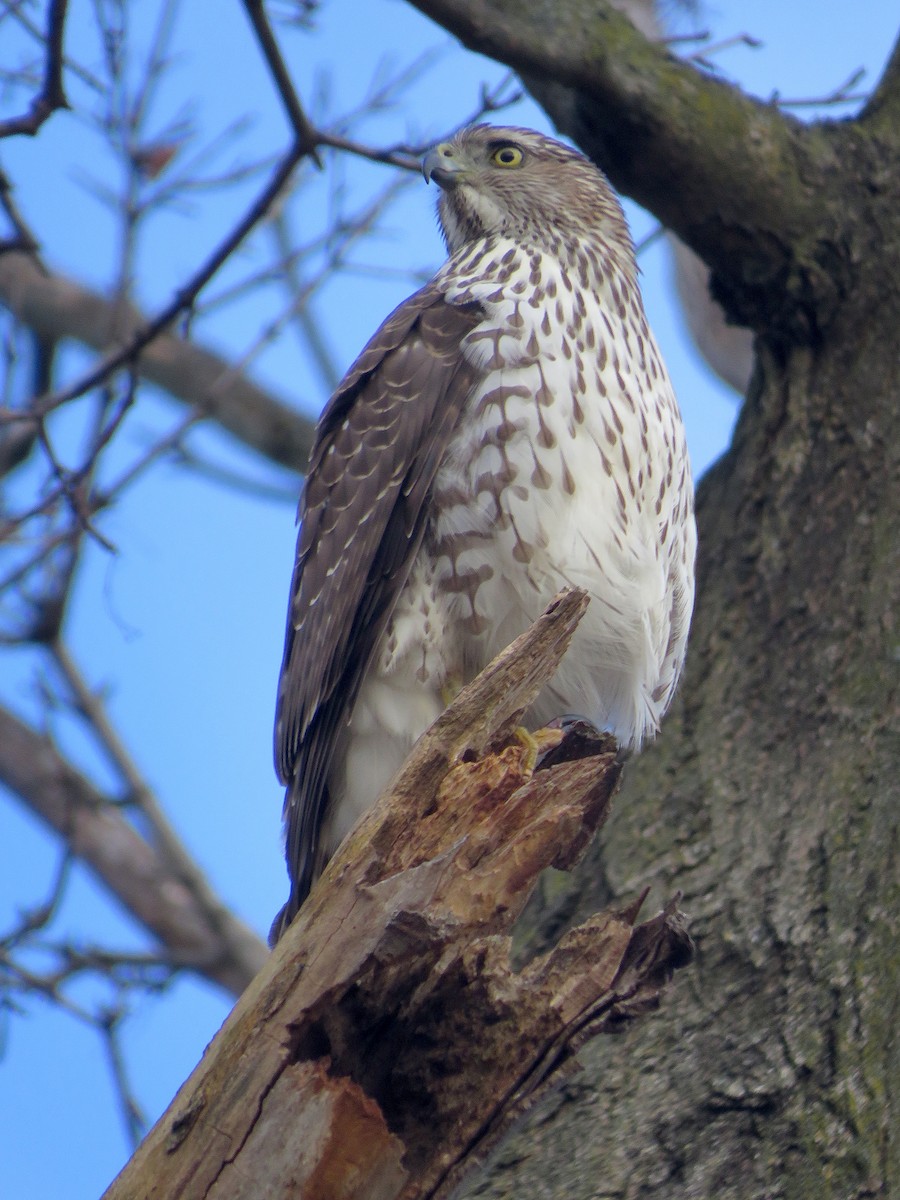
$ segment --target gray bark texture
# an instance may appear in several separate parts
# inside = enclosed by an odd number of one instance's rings
[[[574,877],[548,884],[526,915],[530,945],[538,949],[568,923],[647,885],[682,892],[698,950],[696,962],[638,1038],[595,1043],[583,1052],[584,1073],[503,1147],[465,1196],[533,1198],[855,1198],[900,1196],[900,732],[898,682],[900,455],[900,52],[896,49],[874,94],[858,119],[802,125],[653,47],[603,3],[534,3],[530,0],[422,0],[418,5],[466,43],[519,69],[554,121],[602,165],[618,188],[650,208],[711,266],[714,289],[731,315],[756,331],[757,365],[731,449],[699,484],[699,594],[685,681],[661,739],[630,766],[612,818]]]

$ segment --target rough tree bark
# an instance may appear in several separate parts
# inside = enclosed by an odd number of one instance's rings
[[[552,951],[513,971],[508,933],[543,867],[571,867],[604,818],[621,772],[614,739],[574,729],[551,734],[552,746],[534,771],[528,747],[510,733],[558,663],[586,606],[585,592],[571,591],[556,600],[536,623],[464,690],[416,747],[392,786],[350,835],[288,931],[170,1107],[106,1194],[106,1200],[257,1200],[303,1196],[305,1200],[422,1200],[448,1196],[467,1169],[560,1074],[572,1072],[574,1051],[598,1033],[615,1032],[653,1007],[672,971],[689,960],[692,947],[673,904],[635,928],[640,898],[620,910],[598,914],[567,934]]]
[[[683,890],[699,945],[697,967],[675,998],[679,1017],[653,1023],[636,1044],[601,1042],[587,1051],[590,1075],[521,1133],[468,1195],[514,1197],[838,1198],[900,1195],[900,938],[898,669],[900,422],[900,48],[896,48],[874,95],[858,119],[805,126],[676,60],[597,0],[419,0],[418,5],[467,43],[520,69],[554,120],[606,169],[616,186],[650,208],[712,266],[715,292],[757,335],[757,370],[729,452],[700,484],[699,594],[686,678],[662,739],[635,762],[603,838],[568,886],[549,892],[531,914],[533,939],[653,880]]]

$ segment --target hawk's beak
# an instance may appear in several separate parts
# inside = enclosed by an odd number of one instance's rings
[[[423,172],[426,182],[435,181],[440,187],[445,188],[453,185],[466,170],[466,166],[460,159],[459,154],[452,142],[443,142],[434,147],[424,158],[422,166]]]

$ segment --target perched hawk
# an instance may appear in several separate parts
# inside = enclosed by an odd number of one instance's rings
[[[338,844],[403,762],[414,742],[444,707],[445,699],[533,621],[562,586],[586,587],[591,603],[560,669],[529,714],[535,722],[578,712],[634,749],[656,733],[681,671],[693,600],[695,543],[691,476],[679,409],[643,310],[632,243],[619,204],[601,171],[574,150],[534,131],[478,125],[437,146],[424,160],[424,174],[442,188],[437,211],[450,256],[435,278],[391,313],[340,384],[321,416],[299,513],[300,526],[277,707],[276,758],[285,797],[286,851],[292,894],[272,929],[280,937]]]

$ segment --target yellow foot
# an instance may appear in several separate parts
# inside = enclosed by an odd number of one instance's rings
[[[462,679],[456,676],[451,675],[441,686],[441,697],[445,708],[449,706],[456,698],[462,688],[463,684]]]
[[[524,768],[529,774],[533,772],[540,756],[559,745],[565,735],[564,730],[557,728],[542,728],[533,733],[520,726],[515,729],[513,737],[523,745],[525,752]]]

